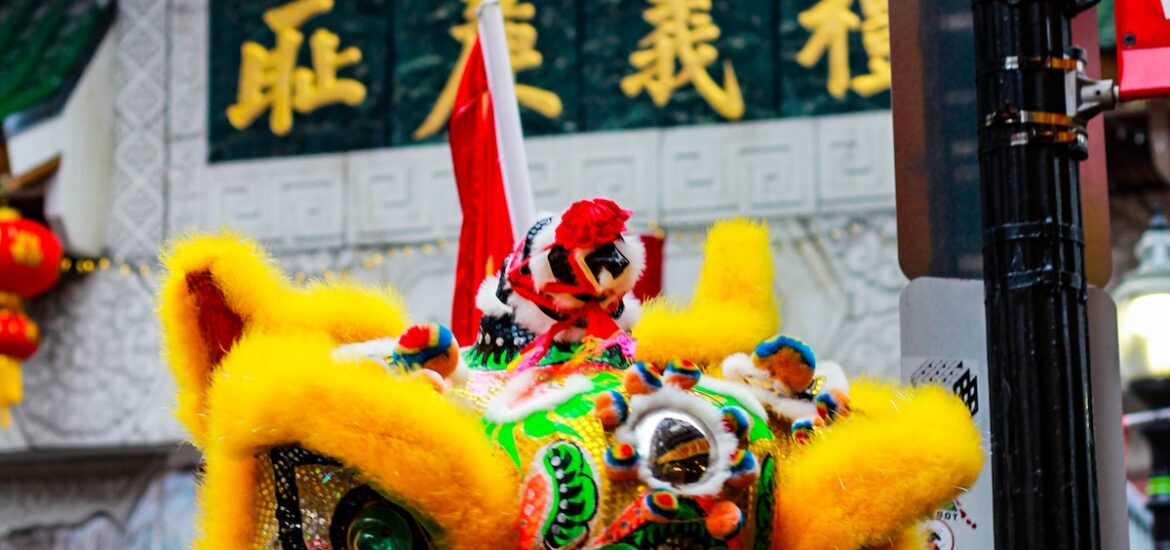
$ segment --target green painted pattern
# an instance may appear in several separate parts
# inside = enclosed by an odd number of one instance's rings
[[[727,545],[711,536],[703,520],[704,516],[702,509],[690,499],[681,498],[679,502],[679,513],[670,523],[648,522],[639,527],[616,544],[608,545],[602,548],[612,550],[632,548],[701,548],[711,550],[727,550]]]
[[[76,65],[85,59],[88,52],[96,46],[97,31],[102,28],[103,18],[109,16],[113,5],[99,6],[97,0],[13,0],[0,3],[0,119],[34,106],[53,97],[80,68]]]
[[[516,433],[517,429],[527,438],[538,439],[557,434],[581,440],[581,434],[563,421],[579,418],[592,413],[594,402],[598,394],[621,385],[621,379],[616,372],[602,372],[593,374],[590,378],[592,385],[590,389],[572,397],[551,411],[536,412],[519,421],[498,424],[485,421],[485,429],[490,439],[496,442],[509,456],[518,468],[522,465],[516,444]]]
[[[774,512],[775,498],[774,492],[775,474],[775,459],[769,455],[764,458],[757,483],[757,490],[754,544],[755,550],[766,550],[772,547],[773,529],[772,517]]]
[[[599,504],[599,490],[596,471],[586,458],[584,450],[574,443],[559,442],[550,447],[542,458],[542,465],[552,484],[552,502],[543,529],[546,548],[565,548],[585,539],[589,533],[589,525],[598,512]],[[552,529],[555,524],[559,529]]]
[[[463,357],[466,364],[473,370],[494,371],[505,370],[517,354],[514,350],[501,350],[493,352],[485,353],[474,347],[470,347],[463,351]]]
[[[469,367],[475,370],[497,371],[507,369],[509,365],[519,354],[517,350],[506,348],[484,353],[474,346],[466,349],[462,352],[465,361]],[[581,344],[575,344],[555,342],[549,351],[536,365],[541,366],[547,366],[561,364],[571,360],[581,350]],[[590,362],[601,366],[621,369],[627,367],[629,363],[621,353],[617,346],[613,346],[590,358]]]
[[[733,406],[737,406],[746,411],[749,416],[752,420],[752,426],[748,435],[749,441],[753,442],[763,440],[773,440],[774,436],[768,426],[766,420],[756,415],[740,401],[732,396],[722,394],[703,386],[701,381],[694,389],[694,391],[717,403],[720,407]]]
[[[556,342],[536,365],[541,366],[546,366],[562,364],[571,360],[577,355],[581,348],[582,344],[569,344]],[[622,355],[619,347],[615,345],[608,348],[588,359],[590,363],[621,369],[630,365],[627,359]]]

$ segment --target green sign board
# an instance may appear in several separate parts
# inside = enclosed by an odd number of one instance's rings
[[[501,0],[526,136],[532,136],[808,116],[890,108],[887,0]],[[214,161],[321,153],[442,141],[462,61],[475,37],[475,0],[239,0],[212,2],[210,29],[209,158]]]

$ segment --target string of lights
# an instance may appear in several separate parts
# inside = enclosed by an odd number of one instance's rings
[[[327,282],[350,276],[354,271],[374,269],[395,258],[409,258],[416,255],[427,256],[447,251],[451,244],[449,239],[441,238],[430,241],[386,246],[359,246],[355,248],[349,260],[317,270],[295,271],[292,275],[296,284],[302,284],[310,280],[322,280]],[[85,275],[100,272],[115,272],[124,277],[135,275],[146,278],[161,277],[163,273],[157,262],[153,259],[135,261],[104,256],[93,258],[63,258],[60,267],[62,274]],[[816,246],[826,241],[837,243],[843,242],[848,237],[859,237],[868,233],[878,232],[877,228],[860,221],[853,221],[842,227],[834,227],[822,230],[808,230],[797,236],[789,237],[777,236],[772,239],[773,246],[781,252],[787,249],[802,250],[810,246]],[[701,245],[707,233],[703,230],[666,230],[655,228],[647,232],[663,239],[667,236]],[[893,240],[894,236],[881,236],[885,239]]]

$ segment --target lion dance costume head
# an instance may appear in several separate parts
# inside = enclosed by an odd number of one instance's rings
[[[179,383],[177,414],[205,455],[198,547],[207,549],[642,548],[700,548],[808,550],[910,549],[926,547],[916,524],[973,483],[983,462],[979,436],[963,403],[938,387],[902,388],[871,382],[849,383],[840,365],[820,359],[799,339],[775,335],[779,326],[767,232],[761,224],[739,220],[716,224],[709,233],[704,266],[690,304],[655,301],[642,305],[628,295],[645,264],[640,242],[623,234],[629,213],[606,199],[593,199],[535,224],[498,272],[483,284],[476,301],[483,314],[477,340],[462,349],[445,327],[432,324],[410,326],[398,295],[345,282],[294,287],[255,244],[231,235],[197,236],[177,243],[168,251],[160,311],[168,359]]]

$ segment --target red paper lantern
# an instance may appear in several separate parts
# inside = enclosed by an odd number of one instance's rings
[[[43,225],[22,218],[16,210],[9,208],[0,208],[0,428],[7,427],[10,419],[8,408],[19,403],[23,397],[19,362],[28,358],[36,351],[39,341],[39,331],[36,324],[24,314],[20,299],[35,296],[51,288],[57,282],[62,255],[62,247],[55,235]]]
[[[61,244],[54,234],[46,227],[33,221],[22,218],[16,210],[9,208],[0,208],[0,292],[12,293],[24,298],[35,296],[51,288],[57,282],[62,254]]]
[[[0,310],[0,355],[7,356],[19,361],[27,359],[36,351],[39,341],[39,330],[35,323],[18,310]]]

